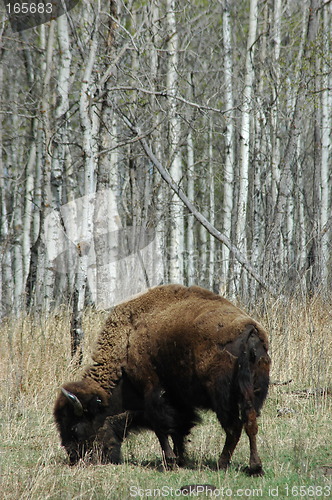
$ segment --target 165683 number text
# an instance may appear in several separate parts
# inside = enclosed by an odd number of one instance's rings
[[[6,4],[7,11],[9,15],[17,14],[15,15],[24,14],[51,14],[53,6],[51,2],[45,3],[47,4],[42,3],[26,2],[21,3],[17,2],[13,4],[11,3]]]

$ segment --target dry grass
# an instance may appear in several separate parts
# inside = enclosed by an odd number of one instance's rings
[[[332,389],[332,314],[330,305],[319,299],[312,299],[304,303],[291,302],[286,305],[278,302],[266,306],[259,318],[270,333],[273,363],[272,381],[293,381],[286,386],[272,385],[260,422],[259,448],[266,471],[265,478],[247,478],[240,469],[248,462],[248,440],[243,436],[235,453],[233,467],[225,474],[213,470],[223,437],[213,413],[204,414],[203,423],[194,429],[188,444],[188,463],[186,468],[175,471],[160,472],[160,450],[153,433],[141,433],[127,439],[123,448],[124,464],[119,466],[68,467],[65,455],[59,444],[52,418],[52,409],[59,386],[65,381],[79,376],[70,360],[69,329],[69,314],[66,308],[50,315],[6,320],[0,326],[0,420],[1,433],[0,452],[0,499],[114,499],[135,498],[134,492],[140,487],[140,497],[149,497],[149,490],[166,486],[175,490],[184,484],[209,483],[219,488],[244,488],[261,489],[261,498],[270,498],[269,488],[278,488],[278,498],[286,498],[285,488],[299,485],[329,487],[331,483],[332,451],[331,394],[321,393],[321,389]],[[85,317],[85,346],[84,365],[90,362],[89,356],[106,314],[88,310]]]
[[[324,301],[320,297],[302,302],[292,301],[286,302],[276,302],[265,307],[261,320],[268,330],[270,339],[270,353],[273,360],[271,379],[282,381],[293,380],[293,386],[298,386],[302,388],[315,388],[332,387],[332,303]]]

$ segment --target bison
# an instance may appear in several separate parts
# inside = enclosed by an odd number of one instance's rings
[[[249,438],[250,452],[249,475],[262,475],[263,471],[256,444],[257,418],[268,392],[270,361],[267,334],[262,326],[239,308],[220,296],[197,286],[166,285],[153,288],[129,301],[116,306],[108,318],[99,338],[92,365],[86,368],[80,381],[67,383],[62,388],[54,406],[54,415],[62,445],[66,448],[71,465],[86,457],[103,462],[119,463],[122,441],[129,431],[146,428],[154,431],[159,440],[165,461],[183,463],[185,448],[185,438],[198,420],[197,410],[212,408],[226,433],[226,440],[218,464],[220,469],[227,468],[244,427]],[[169,442],[169,436],[172,440],[173,448]]]

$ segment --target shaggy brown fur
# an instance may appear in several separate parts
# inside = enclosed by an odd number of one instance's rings
[[[135,365],[142,365],[143,358],[149,364],[151,341],[157,351],[165,336],[181,334],[182,341],[186,344],[188,339],[192,349],[193,342],[203,351],[209,352],[210,356],[221,345],[225,345],[237,338],[247,324],[257,326],[258,335],[268,350],[268,340],[266,332],[260,325],[244,312],[224,298],[200,287],[194,286],[188,288],[180,285],[169,285],[156,287],[137,297],[116,307],[107,320],[104,328],[100,335],[96,350],[93,356],[94,364],[86,370],[85,377],[90,377],[95,380],[107,391],[120,379],[122,368],[129,363]],[[201,363],[206,363],[206,353]]]
[[[266,396],[268,385],[270,360],[267,354],[268,344],[267,334],[261,325],[227,300],[207,290],[194,286],[167,285],[154,288],[143,294],[116,307],[110,315],[100,336],[93,358],[94,364],[87,368],[81,382],[63,386],[83,403],[82,415],[73,417],[73,404],[62,393],[57,400],[54,412],[62,440],[73,463],[87,451],[91,450],[93,442],[97,441],[102,446],[104,459],[118,462],[121,443],[128,429],[142,426],[153,429],[158,437],[166,458],[170,460],[177,457],[182,461],[184,449],[184,439],[197,419],[196,408],[210,408],[214,410],[226,432],[226,443],[219,462],[221,468],[227,467],[244,426],[249,437],[251,453],[249,472],[253,474],[262,472],[255,441],[257,430],[256,417]],[[174,451],[169,447],[168,434],[173,438]],[[98,405],[92,403],[89,398],[98,400]],[[114,415],[124,416],[115,420]],[[69,430],[75,429],[74,437]]]

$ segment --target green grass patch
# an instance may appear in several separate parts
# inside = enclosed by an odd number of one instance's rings
[[[212,485],[218,489],[198,497],[215,497],[216,493],[220,493],[220,498],[239,497],[273,498],[273,494],[278,492],[278,498],[296,498],[296,487],[302,486],[301,497],[310,499],[311,487],[317,488],[314,498],[319,498],[319,488],[322,488],[322,498],[328,498],[332,490],[331,474],[322,469],[332,464],[331,415],[332,405],[330,401],[308,398],[299,405],[294,395],[294,413],[284,417],[276,416],[281,401],[291,403],[291,394],[273,387],[261,418],[258,444],[266,475],[261,478],[251,478],[246,476],[242,469],[248,464],[249,450],[247,437],[244,433],[234,454],[232,465],[226,473],[215,470],[218,456],[225,436],[212,412],[202,413],[202,422],[193,431],[187,444],[187,467],[164,471],[160,458],[160,450],[155,435],[147,431],[131,435],[123,445],[123,465],[80,465],[73,467],[68,466],[65,452],[60,448],[56,431],[50,414],[45,409],[51,410],[51,401],[36,397],[17,401],[18,408],[6,419],[2,408],[0,460],[0,497],[4,499],[80,499],[175,498],[180,497],[180,488],[185,485],[204,484]],[[23,414],[21,408],[22,402],[25,408]],[[191,497],[198,496],[196,491]]]

